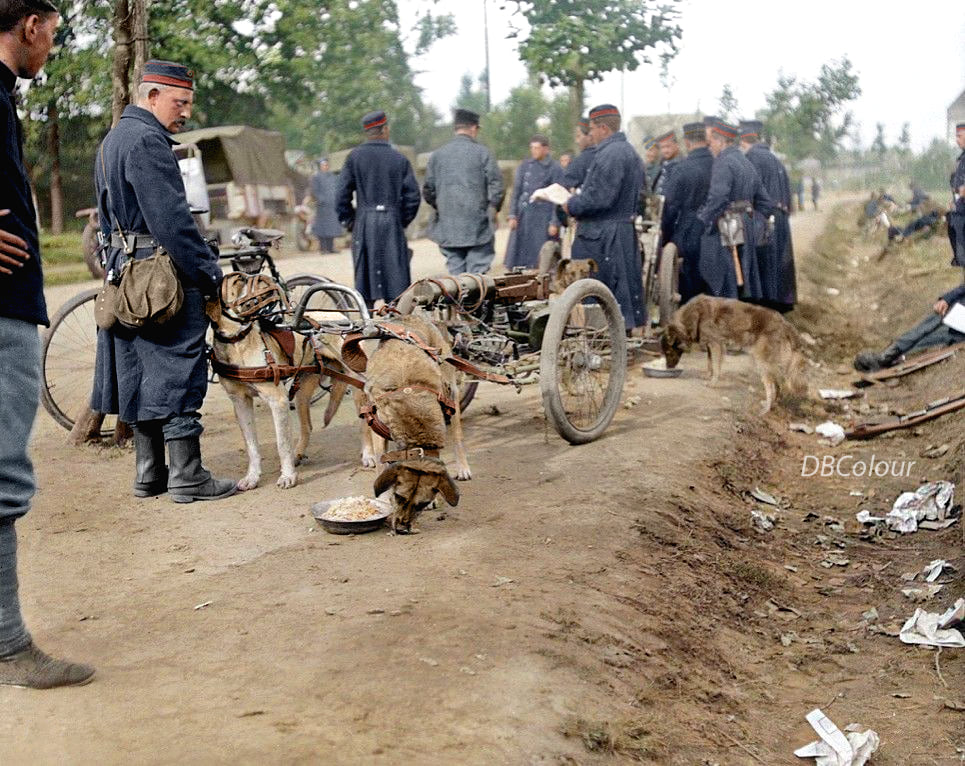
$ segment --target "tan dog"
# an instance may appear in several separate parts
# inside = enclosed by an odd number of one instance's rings
[[[393,463],[375,481],[375,492],[378,496],[391,488],[393,509],[392,528],[397,531],[408,531],[415,513],[424,509],[440,494],[450,505],[458,504],[459,492],[438,453],[448,442],[443,397],[451,410],[448,434],[456,455],[456,479],[469,480],[471,475],[464,445],[459,402],[459,375],[455,368],[444,362],[440,363],[414,343],[390,337],[381,341],[367,361],[365,394],[376,409],[376,415],[388,428],[396,445],[402,449]],[[443,359],[451,354],[451,346],[447,337],[425,317],[414,315],[392,317],[391,324],[399,325],[420,338]]]
[[[290,417],[289,390],[283,381],[276,384],[273,380],[243,381],[229,379],[227,372],[219,375],[220,381],[231,401],[244,439],[249,461],[247,473],[237,486],[243,491],[258,486],[261,474],[261,458],[254,418],[254,397],[259,397],[268,405],[272,416],[281,469],[277,487],[291,488],[297,484],[296,464],[304,457],[312,427],[310,412],[311,401],[321,382],[319,374],[308,371],[297,375],[298,387],[293,399],[300,425],[300,435],[296,446],[293,441]],[[263,330],[257,317],[240,321],[230,317],[224,308],[238,302],[246,288],[246,275],[234,273],[226,276],[222,285],[221,298],[209,301],[205,309],[215,331],[213,346],[215,363],[234,368],[265,368],[267,350],[278,365],[311,367],[315,362],[315,352],[307,338],[297,333],[290,334],[291,349],[283,348],[280,338]],[[327,362],[340,371],[344,370],[336,349],[341,339],[337,336],[319,336],[320,347]],[[324,420],[325,426],[329,423],[345,393],[347,384],[333,380]],[[335,319],[343,315],[333,312]]]
[[[571,284],[579,279],[588,278],[598,271],[598,266],[594,259],[574,259],[563,256],[560,242],[553,240],[547,240],[540,250],[538,270],[539,274],[550,274],[549,292],[553,295],[559,295]]]
[[[794,393],[806,394],[807,388],[803,375],[805,360],[800,352],[801,342],[797,332],[777,311],[735,300],[700,295],[675,312],[661,337],[661,345],[668,368],[675,368],[683,352],[695,343],[707,349],[708,357],[709,385],[715,385],[719,380],[726,344],[731,344],[748,350],[755,360],[765,391],[765,399],[760,414],[769,412],[775,398],[778,381],[785,383]]]

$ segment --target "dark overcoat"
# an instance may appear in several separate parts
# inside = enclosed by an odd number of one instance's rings
[[[555,183],[563,184],[564,179],[563,168],[551,157],[547,156],[544,160],[538,161],[531,158],[523,162],[517,170],[508,215],[517,219],[517,228],[510,233],[504,262],[507,269],[518,267],[534,268],[538,266],[540,248],[549,239],[548,228],[552,221],[558,223],[556,206],[552,202],[542,201],[530,202],[529,197],[535,191]]]
[[[791,195],[789,177],[783,164],[764,143],[751,144],[746,156],[760,176],[764,188],[774,205],[774,230],[770,240],[759,250],[759,261],[762,272],[762,287],[766,304],[780,311],[790,311],[796,302],[796,272],[789,218]]]
[[[217,258],[205,242],[190,212],[180,170],[171,146],[174,142],[167,131],[149,111],[132,105],[126,107],[116,127],[107,134],[95,158],[94,180],[102,233],[109,237],[113,229],[153,236],[173,259],[184,293],[184,305],[177,316],[165,324],[136,331],[121,329],[98,331],[95,377],[91,406],[98,412],[119,414],[120,419],[130,423],[167,418],[199,411],[207,388],[207,362],[205,356],[206,318],[203,309],[203,297],[216,294],[222,275]],[[122,250],[113,247],[108,251],[107,272],[117,269],[122,261]],[[138,249],[135,258],[148,257],[153,249],[149,247]]]
[[[410,162],[385,140],[370,140],[350,152],[340,173],[336,205],[337,216],[344,226],[352,231],[352,241],[355,287],[370,304],[379,299],[390,302],[410,285],[410,258],[404,229],[415,217],[420,206],[421,196]],[[355,194],[354,208],[351,202]]]
[[[429,227],[429,237],[441,247],[461,248],[485,245],[493,240],[494,230],[490,209],[499,210],[503,202],[505,190],[501,172],[494,156],[487,147],[464,133],[458,135],[430,155],[423,191],[425,199],[437,211]]]
[[[568,212],[579,220],[572,254],[575,259],[594,259],[598,267],[598,276],[612,291],[621,308],[627,328],[642,326],[646,320],[643,294],[641,257],[633,223],[638,207],[640,193],[644,180],[644,168],[641,158],[627,141],[623,132],[616,132],[597,145],[595,154],[579,194],[573,196],[567,203]]]
[[[666,186],[669,182],[682,160],[679,156],[661,162],[656,172],[652,185],[653,193],[660,195],[665,195]]]
[[[700,292],[699,264],[701,241],[704,225],[697,217],[697,212],[704,203],[709,190],[713,157],[707,147],[696,147],[679,163],[664,189],[665,197],[661,224],[662,240],[676,245],[681,257],[680,290],[682,304]]]
[[[319,171],[311,177],[311,194],[315,202],[315,214],[312,224],[312,233],[319,238],[332,238],[340,236],[343,232],[335,208],[338,181],[334,173]]]
[[[958,189],[965,184],[965,150],[958,157],[956,167],[950,177],[950,184],[954,202],[953,209],[946,214],[948,226],[948,234],[952,250],[952,258],[951,265],[965,266],[965,196],[958,196]]]
[[[773,206],[754,167],[736,146],[728,146],[715,159],[712,166],[711,180],[706,201],[697,214],[704,228],[701,244],[699,272],[710,294],[715,296],[760,301],[763,297],[760,271],[758,266],[757,247],[765,236],[766,219],[772,212]],[[744,215],[745,243],[737,247],[745,285],[739,290],[731,250],[721,243],[717,221],[732,202],[750,202],[753,208],[752,215]]]
[[[579,188],[583,184],[587,172],[593,161],[596,146],[589,146],[582,150],[580,154],[575,157],[564,172],[564,179],[563,184],[566,188],[571,189]]]

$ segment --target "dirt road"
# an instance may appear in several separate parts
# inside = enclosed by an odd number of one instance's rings
[[[65,433],[41,411],[33,446],[41,491],[20,530],[22,598],[28,623],[41,646],[97,665],[99,675],[89,687],[40,693],[0,689],[0,763],[586,764],[633,759],[662,764],[791,763],[790,750],[809,740],[803,714],[833,698],[843,726],[877,686],[872,655],[822,610],[821,646],[801,644],[809,659],[785,653],[768,621],[778,620],[805,634],[793,614],[821,602],[811,580],[827,575],[802,540],[785,549],[755,533],[734,491],[770,476],[788,416],[773,414],[774,427],[744,418],[761,392],[746,357],[728,357],[723,388],[709,390],[699,378],[705,362],[691,354],[679,381],[649,380],[631,370],[621,410],[602,440],[579,448],[567,445],[545,424],[533,386],[520,393],[484,384],[465,418],[473,480],[462,484],[459,507],[422,515],[416,536],[332,537],[317,528],[308,511],[316,500],[370,492],[375,473],[357,468],[358,428],[347,404],[327,430],[316,432],[297,488],[276,490],[277,464],[267,411],[258,411],[266,462],[261,487],[225,502],[176,506],[164,498],[136,501],[130,496],[133,456],[129,450],[65,447]],[[207,465],[221,475],[242,475],[245,455],[225,394],[213,387],[205,407]],[[318,271],[349,282],[347,255],[286,259],[285,272]],[[804,259],[826,216],[809,212],[795,219],[795,250]],[[433,246],[418,243],[416,277],[439,270]],[[919,700],[915,677],[895,663],[891,671],[907,680],[915,699],[885,699],[903,709]],[[906,722],[930,720],[925,702]],[[933,763],[885,757],[880,764]],[[962,681],[961,661],[944,676]],[[54,305],[73,290],[50,291]]]

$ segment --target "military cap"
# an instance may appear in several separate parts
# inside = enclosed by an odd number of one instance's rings
[[[739,132],[738,127],[717,118],[710,126],[711,130],[727,138],[735,138]]]
[[[965,130],[965,121],[961,121],[956,124],[956,131]]]
[[[716,116],[708,115],[703,118],[703,125],[706,127],[710,127],[720,119]]]
[[[479,125],[480,121],[480,117],[478,113],[468,109],[458,108],[453,110],[454,123],[458,125]]]
[[[376,110],[368,113],[362,118],[361,122],[363,130],[367,130],[383,126],[387,123],[387,117],[384,111],[380,110]]]
[[[741,137],[750,136],[760,137],[764,127],[762,122],[758,120],[745,120],[740,122],[740,133]]]
[[[153,59],[146,62],[144,66],[144,71],[141,83],[153,83],[186,89],[193,90],[194,71],[179,63]]]
[[[585,116],[581,116],[578,121],[577,126],[585,131],[589,128],[589,117]]]
[[[655,137],[647,135],[643,140],[643,146],[645,150],[649,150],[656,145],[657,140]]]
[[[602,104],[592,108],[589,112],[589,119],[592,120],[603,117],[610,116],[620,117],[620,113],[618,108],[611,104]]]
[[[675,130],[671,130],[657,136],[654,140],[658,143],[668,140],[676,141],[677,139]]]
[[[683,131],[685,138],[692,140],[703,140],[705,137],[705,126],[703,122],[694,122],[684,124]]]

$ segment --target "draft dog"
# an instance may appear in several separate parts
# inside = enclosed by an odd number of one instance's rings
[[[765,399],[760,412],[765,415],[772,407],[779,381],[795,393],[804,394],[808,391],[803,374],[805,359],[800,350],[802,345],[798,333],[777,311],[734,300],[701,295],[694,298],[675,312],[661,337],[661,345],[668,368],[676,367],[683,353],[695,344],[706,349],[708,354],[709,385],[715,385],[719,382],[726,344],[748,350],[754,359],[764,387]]]
[[[309,404],[321,384],[318,360],[339,371],[344,371],[337,349],[341,339],[336,336],[317,335],[314,341],[300,334],[276,326],[259,315],[284,303],[285,299],[278,285],[268,276],[231,273],[223,280],[219,298],[207,302],[206,313],[214,329],[213,350],[213,367],[232,403],[244,440],[249,460],[247,473],[238,486],[243,491],[258,486],[261,474],[261,457],[254,419],[254,400],[257,396],[266,403],[271,411],[281,469],[276,485],[281,488],[290,488],[297,484],[296,464],[304,457],[312,427]],[[345,393],[348,384],[333,379],[323,425],[328,425]],[[289,411],[292,400],[301,426],[298,442],[294,445]]]
[[[408,532],[414,515],[425,508],[440,495],[452,506],[458,503],[460,493],[439,454],[448,442],[454,449],[456,457],[456,479],[470,480],[471,473],[464,445],[459,400],[459,371],[445,360],[451,356],[451,345],[444,333],[426,318],[418,315],[402,315],[380,324],[381,337],[376,347],[361,364],[352,354],[352,338],[346,339],[343,355],[348,366],[358,372],[364,368],[366,382],[364,391],[367,401],[362,414],[383,436],[391,438],[399,449],[381,455],[381,462],[389,465],[376,479],[374,487],[377,496],[391,489],[393,511],[391,526],[397,532]],[[381,450],[381,444],[369,454],[377,455]]]

